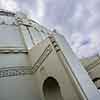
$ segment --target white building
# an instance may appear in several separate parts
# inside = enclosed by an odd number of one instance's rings
[[[77,59],[77,58],[72,51],[68,44],[64,38],[64,37],[59,34],[51,34],[54,32],[51,32],[44,27],[32,20],[27,18],[24,14],[18,13],[17,14],[7,11],[0,10],[0,100],[100,100],[100,95],[98,90],[95,85],[92,81],[87,72]]]

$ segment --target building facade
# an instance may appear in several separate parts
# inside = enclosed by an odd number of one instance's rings
[[[100,89],[100,55],[98,54],[96,55],[91,57],[85,58],[80,60],[82,64],[85,68],[92,80],[98,89],[99,91]]]
[[[54,33],[30,19],[25,15],[21,13],[13,13],[8,11],[0,10],[0,100],[99,100],[100,96],[99,92],[89,76],[86,70],[80,63],[77,58],[72,51],[70,47],[62,35]]]

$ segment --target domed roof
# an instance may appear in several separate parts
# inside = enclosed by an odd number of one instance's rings
[[[38,23],[31,19],[27,17],[27,15],[21,12],[13,12],[6,10],[0,9],[0,48],[13,47],[18,47],[25,48],[26,44],[27,45],[29,49],[30,48],[34,45],[32,44],[36,44],[45,39],[48,35],[48,29],[47,29],[44,27],[38,24]],[[24,37],[24,41],[23,39]]]

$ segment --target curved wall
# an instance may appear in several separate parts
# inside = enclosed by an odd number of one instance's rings
[[[33,75],[31,62],[30,61],[28,54],[28,48],[26,48],[26,45],[24,39],[23,33],[21,33],[20,26],[20,25],[18,22],[18,18],[22,20],[21,21],[24,19],[22,18],[26,18],[27,21],[27,17],[22,17],[16,15],[9,12],[4,11],[0,11],[0,100],[40,100],[39,96],[37,92],[38,91],[36,87],[37,87],[37,84],[35,80],[35,75]],[[27,32],[29,36],[29,32],[27,29],[25,30],[21,29],[24,31],[24,36],[26,30]],[[26,27],[27,27],[26,23],[25,25],[22,25]],[[26,42],[27,42],[31,39],[29,38]],[[23,24],[22,22],[20,23]]]

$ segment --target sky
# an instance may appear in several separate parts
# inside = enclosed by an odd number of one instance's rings
[[[38,22],[46,27],[50,29],[56,29],[59,33],[63,34],[71,46],[71,47],[77,56],[80,58],[93,56],[99,53],[100,51],[100,45],[99,47],[100,41],[99,37],[100,35],[100,0],[0,0],[0,7],[1,9],[5,9],[16,12],[19,11],[26,13],[29,17]]]

